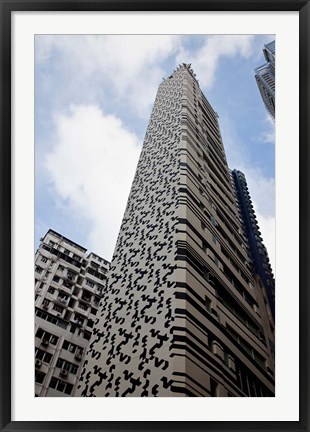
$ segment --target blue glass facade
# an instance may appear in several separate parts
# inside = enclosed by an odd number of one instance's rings
[[[240,211],[243,221],[245,230],[247,237],[254,268],[254,272],[259,275],[261,281],[265,288],[269,305],[274,320],[275,317],[275,282],[272,271],[266,247],[264,246],[250,195],[248,189],[246,180],[244,175],[241,171],[233,170],[232,174],[239,204]]]

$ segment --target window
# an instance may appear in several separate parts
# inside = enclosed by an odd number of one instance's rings
[[[86,331],[84,331],[84,336],[83,334],[84,339],[89,340],[90,340],[91,336],[91,333]]]
[[[53,310],[54,310],[59,313],[62,313],[64,309],[64,308],[61,307],[55,304],[54,303]]]
[[[36,272],[40,274],[42,273],[43,269],[42,267],[38,266],[36,266],[35,269]]]
[[[67,281],[63,281],[63,286],[64,286],[69,289],[72,289],[73,285],[73,284]]]
[[[53,282],[54,280],[57,284],[60,280],[60,277],[56,275],[53,277]]]
[[[84,290],[82,294],[81,299],[87,302],[90,302],[92,298],[92,297],[87,290]]]
[[[41,360],[41,361],[49,364],[50,363],[53,356],[51,354],[40,349],[36,349],[35,356],[36,359]]]
[[[58,268],[59,271],[63,271],[64,270],[64,266],[63,265],[59,265]]]
[[[43,263],[47,263],[48,259],[44,256],[41,256],[41,260]]]
[[[69,255],[70,253],[70,251],[64,248],[63,251],[63,252],[65,255]]]
[[[35,382],[41,384],[42,384],[46,375],[46,374],[41,371],[40,371],[36,369],[35,372]]]
[[[99,284],[97,284],[97,289],[98,291],[97,292],[101,295],[102,295],[104,288],[104,286]]]
[[[39,328],[36,333],[36,337],[41,338],[39,339],[44,340],[48,342],[53,345],[56,345],[58,341],[59,337],[56,336],[48,332],[43,330],[44,329]]]
[[[70,342],[66,340],[64,340],[63,344],[62,349],[66,350],[72,353],[83,351],[83,348]]]
[[[59,391],[62,392],[67,393],[65,394],[71,395],[73,389],[73,385],[69,383],[67,383],[61,380],[56,378],[57,377],[52,377],[50,382],[49,387]]]
[[[68,299],[68,295],[65,293],[61,291],[59,291],[59,293],[58,298],[63,300],[67,300]]]
[[[97,314],[97,310],[95,308],[91,308],[91,314],[96,315]]]
[[[228,332],[239,344],[262,368],[266,369],[266,359],[261,355],[247,342],[242,338],[228,325],[227,324],[226,328]]]
[[[89,287],[94,287],[95,284],[93,284],[95,283],[87,279],[86,280],[86,285],[91,286]]]
[[[68,324],[62,320],[59,319],[54,316],[47,313],[45,313],[41,310],[40,309],[36,309],[35,311],[35,315],[42,319],[52,323],[64,329],[66,329]]]
[[[75,313],[75,323],[79,325],[82,325],[84,323],[84,319],[83,315],[81,315],[77,313]]]
[[[93,328],[94,323],[93,320],[88,320],[87,325],[88,327]]]
[[[74,281],[74,280],[76,276],[76,274],[69,270],[67,272],[67,278],[70,280]]]
[[[94,304],[95,306],[99,306],[100,300],[100,298],[96,296],[95,296],[94,300]]]
[[[49,293],[54,294],[55,292],[55,288],[51,287],[49,287],[48,290]]]
[[[85,304],[81,302],[79,302],[78,306],[83,310],[87,311],[88,309],[88,305]]]
[[[78,370],[78,365],[76,365],[63,359],[59,358],[58,358],[57,362],[56,367],[66,371],[75,375],[77,374]]]
[[[44,276],[43,280],[47,280],[49,276],[51,273],[52,272],[46,271],[45,275]]]
[[[74,334],[76,330],[77,326],[75,324],[71,323],[70,330],[70,332]]]
[[[48,244],[52,247],[56,246],[55,245],[55,242],[51,240],[50,240]]]

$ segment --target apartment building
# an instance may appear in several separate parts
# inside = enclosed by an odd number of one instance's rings
[[[275,118],[275,41],[272,41],[264,46],[263,51],[266,62],[261,66],[255,69],[255,78],[262,98],[266,108],[269,113],[274,120]]]
[[[218,116],[202,92],[190,64],[182,64],[159,86],[114,253],[108,283],[101,302],[100,312],[87,354],[76,395],[88,397],[182,397],[186,396],[235,397],[269,397],[274,395],[274,322],[267,310],[260,278],[253,270],[250,246],[239,209],[238,198],[227,162],[218,121]]]
[[[35,395],[39,397],[46,396],[52,397],[63,396],[73,396],[81,370],[96,318],[99,312],[99,304],[104,291],[109,267],[109,262],[93,253],[86,255],[87,250],[81,246],[50,229],[42,239],[39,247],[35,255]]]
[[[266,246],[264,244],[251,198],[245,176],[241,171],[237,170],[232,171],[233,184],[235,187],[240,214],[242,219],[249,244],[249,249],[251,257],[252,257],[253,273],[259,275],[260,280],[263,285],[264,297],[268,304],[267,309],[272,315],[274,321],[275,317],[275,281],[270,262]]]

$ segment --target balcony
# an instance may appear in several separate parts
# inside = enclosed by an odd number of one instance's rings
[[[88,303],[90,303],[92,299],[92,298],[93,297],[89,296],[82,294],[81,299],[82,300]]]
[[[68,304],[68,299],[64,299],[60,297],[59,297],[53,301],[63,306],[67,306]]]

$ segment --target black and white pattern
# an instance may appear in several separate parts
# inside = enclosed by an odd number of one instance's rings
[[[177,196],[179,180],[179,144],[181,137],[181,101],[184,70],[181,66],[171,78],[163,81],[159,88],[144,142],[112,262],[107,289],[101,303],[101,315],[94,329],[94,333],[82,374],[79,392],[83,396],[171,396],[172,372],[170,350],[172,343],[171,325],[174,319],[174,297],[176,264]]]

